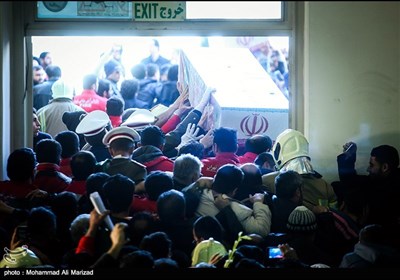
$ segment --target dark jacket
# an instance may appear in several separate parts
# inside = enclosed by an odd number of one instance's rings
[[[138,148],[133,152],[132,157],[135,160],[141,163],[146,166],[147,171],[150,172],[155,170],[166,171],[173,171],[173,166],[174,164],[172,160],[163,155],[162,151],[158,148],[154,146],[150,145],[146,145]]]
[[[136,94],[135,99],[135,107],[138,108],[150,109],[155,105],[156,97],[156,89],[159,83],[157,80],[151,79],[142,79],[144,80],[140,80],[140,85],[139,90]]]

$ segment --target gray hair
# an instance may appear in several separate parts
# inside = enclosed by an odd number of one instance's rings
[[[173,178],[179,182],[188,183],[193,183],[190,181],[194,173],[196,173],[200,172],[201,168],[203,167],[203,163],[200,160],[200,159],[190,154],[184,154],[177,157],[174,162],[173,174]]]
[[[89,228],[90,218],[90,214],[80,214],[71,222],[70,229],[70,233],[74,244],[78,244],[79,241],[82,236],[84,236]]]

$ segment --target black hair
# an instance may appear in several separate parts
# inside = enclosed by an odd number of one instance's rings
[[[288,198],[286,199],[292,198],[297,189],[301,189],[302,183],[303,185],[303,180],[301,175],[295,171],[291,170],[286,170],[288,171],[280,172],[279,174],[276,178],[275,176],[275,181],[276,195],[280,198]]]
[[[120,93],[123,98],[126,99],[134,98],[135,94],[138,92],[139,88],[139,81],[135,78],[131,79],[124,80],[121,84],[121,86]]]
[[[27,223],[28,229],[30,234],[34,236],[47,236],[55,233],[57,226],[56,220],[56,216],[52,210],[45,208],[47,207],[39,206],[41,207],[32,208],[30,211]]]
[[[95,157],[92,152],[88,151],[79,151],[73,155],[70,163],[71,169],[73,175],[75,180],[86,180],[90,175],[96,171],[96,167],[97,161]]]
[[[111,81],[107,79],[99,79],[98,82],[97,95],[103,97],[104,90],[105,91],[109,93],[109,92],[111,85]]]
[[[131,140],[126,138],[117,138],[110,143],[110,148],[116,151],[128,151],[133,148],[135,147],[135,143]]]
[[[162,223],[169,223],[179,221],[185,217],[185,202],[186,204],[185,198],[182,192],[172,189],[161,194],[157,201],[157,206],[158,214],[159,218]]]
[[[168,69],[168,72],[167,76],[169,81],[177,81],[178,79],[178,72],[179,68],[178,65],[173,65]]]
[[[164,132],[160,129],[160,127],[153,125],[149,125],[144,128],[141,133],[141,143],[143,146],[150,145],[157,147],[164,145],[165,141],[165,136]]]
[[[244,174],[242,170],[237,166],[232,164],[225,164],[219,168],[215,176],[214,175],[213,185],[212,189],[218,192],[218,193],[225,194],[231,193],[233,190],[239,187],[243,180]]]
[[[165,172],[161,171],[153,171],[148,174],[148,175],[145,180],[144,185],[146,192],[148,195],[149,199],[153,201],[157,201],[158,197],[164,192],[173,189],[174,185],[172,177]]]
[[[33,55],[33,60],[34,60],[38,63],[39,67],[41,63],[40,64],[40,59],[38,57],[34,56]]]
[[[371,157],[375,157],[378,162],[382,164],[387,163],[390,169],[391,170],[392,170],[398,167],[399,163],[399,155],[397,150],[395,147],[388,145],[379,145],[381,146],[374,147],[371,151]]]
[[[131,73],[133,77],[137,78],[139,80],[144,79],[146,76],[146,66],[144,64],[140,63],[135,65],[131,68]]]
[[[153,63],[150,63],[146,65],[146,76],[149,77],[153,77],[158,70],[159,72],[159,66],[157,64]]]
[[[180,148],[178,152],[178,156],[182,155],[183,154],[190,154],[197,157],[197,158],[202,159],[204,156],[204,147],[200,142],[196,141],[192,141],[188,143],[187,143],[181,147]]]
[[[39,57],[40,59],[44,59],[47,55],[47,54],[51,53],[49,51],[45,51],[41,53],[40,53]]]
[[[40,65],[36,65],[32,67],[33,71],[36,71],[41,70],[44,68]]]
[[[11,180],[16,181],[24,181],[33,178],[34,171],[36,164],[36,157],[34,151],[30,148],[21,148],[13,151],[8,158],[7,163],[7,175]]]
[[[49,79],[55,77],[61,77],[62,73],[61,68],[58,66],[54,65],[50,65],[46,67],[45,71]]]
[[[107,77],[113,73],[116,69],[116,68],[120,66],[119,62],[114,59],[110,59],[104,66],[104,71]]]
[[[254,135],[245,140],[245,148],[247,152],[252,152],[256,154],[259,154],[263,152],[269,151],[272,147],[272,141],[270,137],[265,135]]]
[[[154,259],[166,258],[170,256],[172,244],[171,240],[165,232],[159,231],[158,231],[145,236],[144,237],[139,245],[140,249],[148,251],[151,253]]]
[[[261,167],[266,161],[270,167],[270,169],[274,169],[275,163],[275,161],[272,154],[269,152],[263,152],[259,154],[254,161],[255,164]]]
[[[118,213],[128,210],[132,202],[135,186],[135,182],[126,176],[121,174],[117,174],[110,177],[105,181],[104,186],[104,194],[108,203],[111,212]]]
[[[58,133],[54,138],[57,142],[59,142],[62,148],[61,158],[69,158],[79,151],[80,147],[79,137],[74,131],[66,130]]]
[[[225,127],[221,127],[214,130],[214,138],[213,142],[218,146],[220,152],[236,152],[237,148],[237,131],[234,129]]]
[[[115,96],[111,96],[107,101],[106,106],[106,111],[108,115],[113,116],[121,116],[124,110],[124,101],[120,98]]]
[[[193,229],[195,234],[198,238],[202,238],[205,240],[207,240],[212,237],[215,240],[221,242],[223,241],[223,229],[220,223],[215,217],[209,216],[200,216],[193,224]]]
[[[154,259],[152,255],[149,251],[143,250],[137,250],[135,251],[130,253],[122,257],[120,261],[120,268],[126,268],[130,269],[134,268],[141,269],[148,269],[153,268],[154,264]]]
[[[37,161],[40,163],[46,162],[51,163],[57,164],[58,165],[60,163],[62,150],[61,144],[57,141],[53,139],[44,139],[39,141],[36,145],[36,151]]]

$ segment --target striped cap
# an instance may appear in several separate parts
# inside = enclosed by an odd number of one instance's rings
[[[298,206],[293,210],[289,216],[287,226],[288,230],[296,232],[306,232],[315,231],[317,227],[316,218],[315,214],[310,210],[304,206]]]
[[[76,133],[81,134],[85,136],[93,136],[98,134],[105,129],[108,124],[110,121],[109,117],[106,112],[100,110],[96,110],[87,114],[80,122],[76,128]]]

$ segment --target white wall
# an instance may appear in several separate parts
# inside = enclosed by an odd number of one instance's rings
[[[307,104],[305,114],[305,133],[310,143],[310,151],[314,168],[322,174],[328,182],[337,179],[337,170],[336,157],[342,150],[342,145],[348,141],[355,141],[359,146],[357,168],[360,173],[366,173],[371,147],[383,144],[394,145],[400,152],[400,115],[399,70],[399,2],[307,2],[306,7],[306,16],[305,80],[305,103]]]

